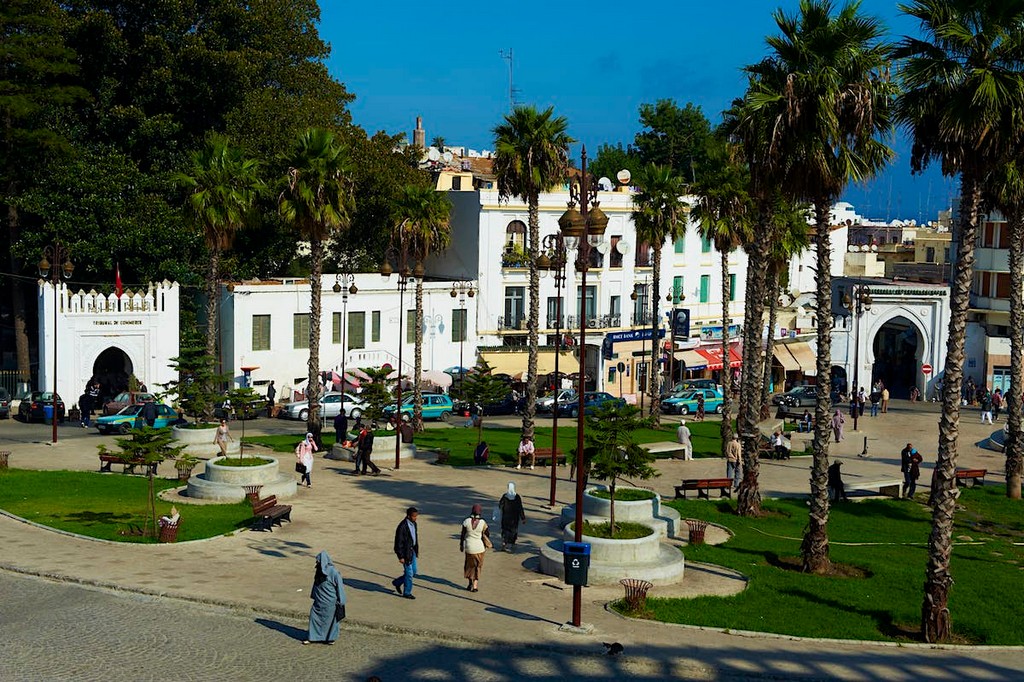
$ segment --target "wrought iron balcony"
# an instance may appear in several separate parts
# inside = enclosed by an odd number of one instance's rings
[[[500,316],[497,318],[498,322],[498,329],[502,331],[528,331],[526,316],[522,315],[508,317]]]

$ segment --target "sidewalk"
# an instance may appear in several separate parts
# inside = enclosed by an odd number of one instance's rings
[[[138,546],[74,539],[0,516],[1,568],[79,582],[159,594],[305,618],[316,552],[329,551],[347,583],[351,623],[435,637],[531,646],[555,646],[597,652],[605,641],[621,641],[632,660],[644,660],[670,676],[694,667],[729,674],[891,679],[932,678],[1018,679],[1020,649],[950,649],[858,643],[837,643],[727,633],[623,619],[603,609],[606,602],[622,595],[619,588],[585,588],[583,620],[596,628],[592,635],[572,635],[557,631],[571,613],[571,589],[532,571],[540,546],[556,536],[557,509],[547,510],[548,470],[437,467],[418,460],[378,477],[350,477],[350,465],[317,458],[311,489],[301,489],[293,501],[293,522],[271,533],[240,532],[230,537],[176,545]],[[869,434],[870,459],[857,458],[863,440],[852,433],[832,451],[847,462],[843,474],[868,480],[898,477],[899,451],[910,437],[929,463],[934,461],[937,412],[911,411],[905,402],[887,415],[862,420],[863,433]],[[528,519],[516,554],[488,553],[478,594],[466,592],[458,543],[459,525],[474,503],[480,503],[488,516],[509,481],[514,481],[526,504]],[[389,582],[401,569],[391,550],[394,529],[409,505],[420,507],[421,556],[414,601],[397,598]],[[96,469],[95,439],[84,445],[74,442],[52,447],[42,444],[10,445],[14,467]],[[810,457],[761,463],[762,493],[768,496],[806,492]],[[1002,474],[1002,456],[973,446],[993,429],[974,424],[969,412],[962,423],[961,465],[986,467],[995,486]],[[722,460],[659,461],[662,474],[652,485],[666,498],[679,478],[725,473]],[[557,497],[561,505],[570,502],[574,485],[560,479]],[[283,470],[290,469],[290,455],[282,456]],[[179,507],[187,522],[188,507]]]

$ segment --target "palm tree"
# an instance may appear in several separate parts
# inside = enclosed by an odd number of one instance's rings
[[[754,76],[755,94],[750,104],[776,118],[779,123],[772,131],[767,143],[777,151],[785,188],[796,199],[812,202],[815,214],[817,329],[817,376],[825,378],[830,372],[832,319],[830,263],[830,208],[849,182],[870,178],[888,163],[894,152],[879,138],[890,134],[891,105],[895,89],[886,76],[889,54],[881,39],[884,31],[876,19],[860,14],[856,1],[835,11],[831,0],[801,0],[799,12],[794,16],[778,10],[774,17],[781,34],[767,38],[773,54],[747,70]],[[811,487],[810,516],[802,547],[804,571],[823,573],[830,567],[827,527],[829,512],[827,477],[829,446],[828,421],[830,398],[828,381],[817,382]]]
[[[634,208],[632,215],[638,239],[650,245],[654,255],[653,263],[651,371],[648,382],[651,416],[658,423],[660,415],[660,397],[657,360],[659,352],[658,333],[660,326],[659,305],[662,249],[666,240],[675,240],[685,233],[687,218],[682,197],[686,192],[686,183],[671,167],[648,164],[642,168],[635,181],[638,188],[633,200]]]
[[[692,187],[692,193],[697,197],[692,216],[698,222],[701,235],[712,242],[721,259],[722,301],[722,323],[723,329],[722,358],[729,358],[729,340],[731,287],[729,261],[731,253],[743,243],[750,240],[750,218],[752,209],[748,192],[749,177],[736,158],[738,150],[725,144],[712,146],[706,171]],[[721,432],[722,457],[732,437],[732,372],[723,359],[722,385],[723,393]]]
[[[431,253],[446,248],[451,240],[450,216],[451,204],[447,197],[429,185],[405,185],[397,199],[396,211],[400,221],[397,230],[402,231],[402,237],[409,246],[409,252],[419,264]],[[423,321],[423,277],[416,277],[415,305],[416,319],[414,362],[414,397],[413,424],[416,431],[423,431],[421,378],[422,372]]]
[[[310,243],[310,276],[309,349],[307,396],[308,404],[307,430],[314,435],[315,441],[320,444],[319,388],[320,358],[321,281],[324,253],[324,243],[349,225],[351,213],[351,165],[348,146],[333,132],[323,129],[311,128],[300,134],[293,148],[284,160],[287,168],[283,190],[279,199],[279,211],[286,222]]]
[[[947,600],[952,582],[950,566],[952,532],[957,493],[955,474],[958,451],[959,404],[965,358],[966,323],[974,265],[974,248],[984,176],[1001,162],[1018,130],[1014,130],[1015,114],[1024,108],[1024,42],[1021,37],[1024,8],[1023,0],[920,0],[901,6],[902,11],[920,21],[922,38],[904,37],[893,54],[902,61],[901,76],[903,91],[896,106],[897,121],[910,131],[913,142],[910,165],[918,171],[937,159],[946,175],[959,174],[961,183],[955,264],[951,284],[949,334],[943,378],[942,405],[933,491],[934,500],[922,613],[922,633],[927,642],[946,640],[952,632]]]
[[[986,202],[998,209],[1006,219],[1010,231],[1009,252],[1010,300],[1011,383],[1005,394],[1007,405],[1007,422],[1005,448],[1006,496],[1012,499],[1021,499],[1022,454],[1024,450],[1021,431],[1022,419],[1022,393],[1024,389],[1024,175],[1017,160],[1012,160],[993,169],[989,182],[990,196]]]
[[[531,106],[516,106],[494,130],[495,138],[494,172],[497,178],[499,196],[504,200],[516,195],[527,204],[529,233],[528,256],[530,298],[528,314],[528,362],[525,403],[522,424],[523,435],[533,437],[537,382],[538,332],[540,298],[539,287],[539,273],[536,266],[540,245],[539,214],[539,196],[564,180],[568,169],[568,146],[574,141],[566,132],[568,123],[564,117],[555,117],[552,106],[542,112]]]
[[[209,357],[216,357],[218,329],[218,314],[217,309],[220,260],[223,251],[232,245],[235,233],[245,226],[247,217],[262,186],[259,174],[261,165],[256,161],[246,157],[241,149],[234,146],[223,136],[211,136],[203,147],[192,154],[189,171],[175,175],[176,183],[187,191],[186,209],[193,221],[203,232],[209,255],[205,283],[206,305],[206,351]]]

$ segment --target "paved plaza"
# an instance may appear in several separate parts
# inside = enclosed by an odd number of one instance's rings
[[[229,652],[203,650],[203,642],[245,643],[255,663],[262,670],[300,673],[295,678],[318,678],[330,670],[362,679],[380,669],[383,679],[510,679],[527,675],[540,679],[611,679],[628,671],[639,680],[670,676],[874,679],[1019,679],[1019,648],[945,648],[809,641],[626,620],[604,609],[607,602],[622,595],[618,587],[584,589],[584,620],[596,628],[590,636],[559,632],[570,613],[571,590],[533,571],[540,546],[557,536],[557,510],[547,509],[548,471],[489,467],[454,469],[416,459],[378,477],[352,477],[347,464],[318,459],[313,472],[313,486],[294,497],[293,522],[271,533],[239,532],[227,537],[175,545],[137,546],[75,538],[0,516],[2,591],[16,595],[0,610],[0,623],[18,622],[37,638],[6,640],[3,659],[27,661],[19,643],[53,640],[51,615],[72,619],[69,629],[104,620],[88,610],[128,611],[158,639],[130,643],[128,651],[165,646],[164,660],[176,662],[183,674],[165,675],[154,669],[143,675],[156,679],[223,679],[224,674],[204,673],[204,665],[227,665]],[[888,415],[862,419],[862,430],[832,449],[843,461],[847,483],[899,478],[899,449],[910,439],[932,465],[937,437],[938,406],[895,402]],[[526,502],[528,519],[517,554],[488,553],[478,594],[466,592],[458,543],[459,525],[475,502],[489,511],[512,479]],[[112,439],[64,426],[58,446],[46,444],[48,428],[0,421],[0,449],[12,451],[12,467],[96,470],[96,445]],[[304,624],[315,554],[323,549],[331,553],[348,586],[349,617],[336,648],[301,648],[296,639]],[[420,507],[421,575],[416,581],[416,601],[400,600],[389,586],[400,567],[391,550],[393,530],[408,505]],[[995,486],[1002,477],[1003,455],[977,447],[993,430],[978,423],[976,411],[966,410],[961,425],[961,466],[986,467]],[[809,456],[761,463],[762,490],[767,496],[807,494]],[[666,498],[680,478],[725,474],[722,460],[658,461],[662,475],[650,483]],[[655,588],[654,595],[712,593],[721,582],[710,569],[692,565],[679,588]],[[594,659],[605,640],[623,642],[628,654],[613,664]],[[260,420],[247,424],[247,431],[300,431],[302,424]],[[0,670],[3,679],[51,676],[16,666]],[[571,502],[573,484],[561,479],[557,493],[560,504]],[[17,577],[12,572],[78,583],[75,587]],[[69,677],[93,678],[93,668],[61,668]],[[869,438],[869,458],[859,458],[864,434]],[[179,506],[186,524],[189,507]],[[61,652],[78,646],[64,641]]]

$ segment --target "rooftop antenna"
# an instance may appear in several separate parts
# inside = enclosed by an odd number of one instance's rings
[[[516,95],[521,91],[514,87],[513,72],[514,57],[513,48],[506,49],[499,49],[499,56],[508,62],[509,80],[509,100],[510,112],[517,105]]]

